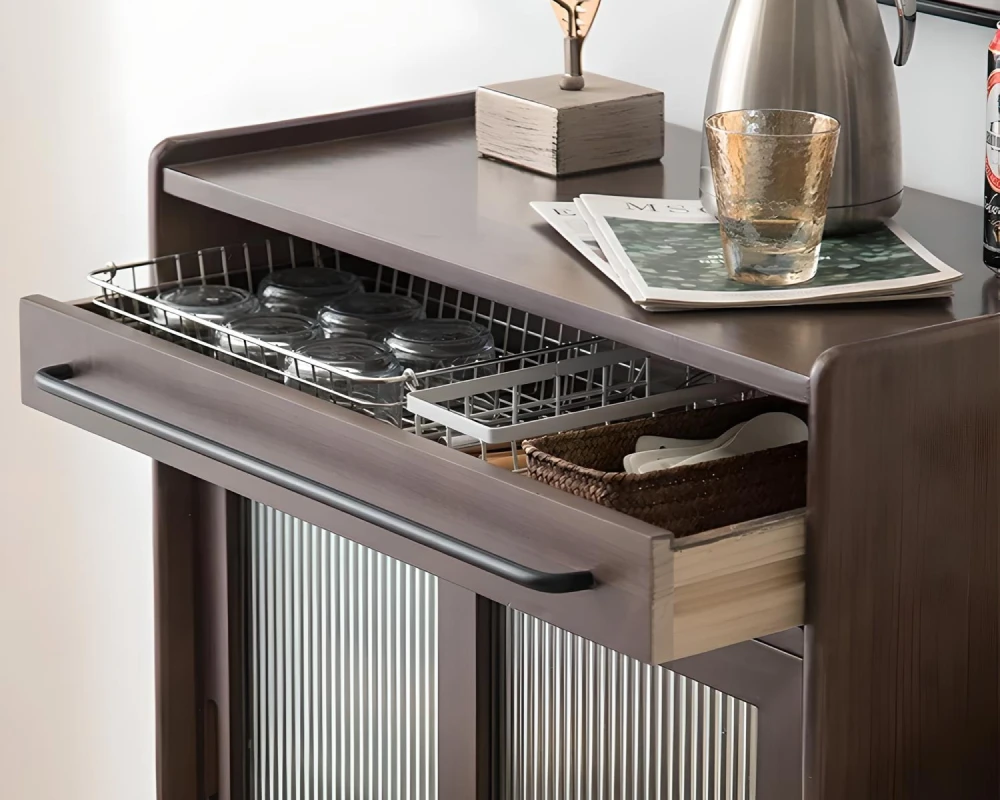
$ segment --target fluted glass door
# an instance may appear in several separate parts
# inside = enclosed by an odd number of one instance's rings
[[[250,786],[253,800],[438,800],[438,701],[446,687],[438,687],[438,586],[436,577],[266,506],[249,504],[248,716],[251,730]],[[501,752],[496,759],[501,800],[750,800],[755,796],[756,708],[659,667],[648,666],[516,611],[507,610],[504,637]]]
[[[755,795],[756,737],[756,708],[661,667],[650,666],[559,629],[526,614],[510,610],[507,616],[507,726],[504,786],[504,800],[751,800]]]
[[[252,504],[250,515],[250,683],[249,714],[253,729],[251,771],[252,796],[257,800],[437,800],[437,580],[433,576],[263,505]]]

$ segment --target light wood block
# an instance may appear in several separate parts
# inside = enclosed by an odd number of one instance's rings
[[[558,75],[480,87],[476,95],[476,129],[479,154],[551,176],[560,176],[660,159],[664,153],[664,96],[660,91],[593,74],[587,74],[585,88],[580,91],[561,90]]]

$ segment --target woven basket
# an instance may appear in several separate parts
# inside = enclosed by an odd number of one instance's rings
[[[715,438],[735,425],[767,412],[786,411],[805,419],[805,407],[772,397],[690,411],[684,411],[543,437],[524,442],[528,474],[534,479],[664,528],[682,536],[803,507],[806,501],[807,444],[799,443],[722,460],[639,475],[622,473],[624,455],[633,452],[638,437],[646,435],[698,439]]]

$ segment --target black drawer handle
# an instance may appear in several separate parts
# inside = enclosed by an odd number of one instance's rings
[[[332,489],[319,483],[132,409],[68,382],[75,375],[71,365],[64,364],[40,369],[35,376],[35,384],[40,390],[204,456],[316,501],[504,579],[541,593],[558,594],[576,592],[594,588],[595,580],[590,571],[550,573],[532,569]]]

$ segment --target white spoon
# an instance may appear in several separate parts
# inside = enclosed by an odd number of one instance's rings
[[[808,427],[795,416],[779,412],[762,415],[732,428],[721,437],[718,446],[704,449],[700,452],[686,456],[665,456],[655,461],[648,462],[639,467],[640,474],[724,458],[804,440],[808,435]]]
[[[635,447],[635,452],[641,452],[655,450],[683,448],[709,444],[716,440],[712,439],[694,439],[672,438],[653,436],[640,436]]]
[[[661,441],[680,442],[686,442],[685,446],[642,451],[625,456],[623,460],[626,472],[641,473],[667,468],[676,462],[709,450],[717,449],[732,439],[748,423],[744,422],[729,429],[717,438],[709,440],[695,440],[663,439],[659,437],[640,437],[640,442],[644,439],[657,439]]]
[[[675,467],[687,466],[742,455],[767,449],[775,448],[808,440],[808,428],[805,422],[793,415],[785,413],[768,413],[755,418],[745,425],[733,439],[719,448],[698,454],[674,464]]]

